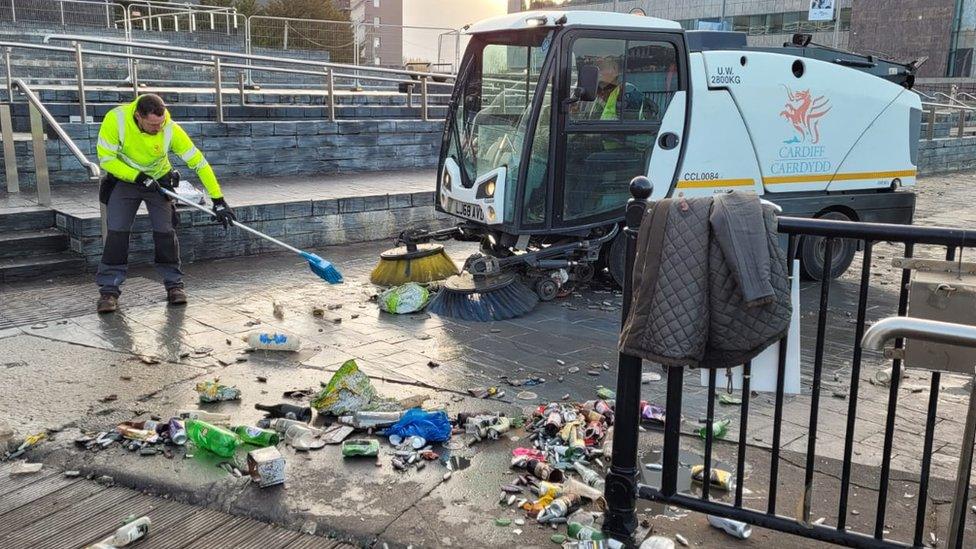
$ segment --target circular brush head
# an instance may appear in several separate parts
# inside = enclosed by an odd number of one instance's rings
[[[414,249],[403,246],[387,250],[380,254],[380,261],[371,274],[370,280],[374,284],[381,286],[398,286],[409,282],[426,283],[442,280],[450,276],[458,274],[459,270],[453,260],[445,253],[443,245],[431,243],[418,244]]]
[[[539,301],[537,294],[523,284],[517,275],[509,273],[487,276],[474,276],[469,273],[449,277],[427,307],[428,312],[462,320],[486,322],[519,317],[531,311]]]

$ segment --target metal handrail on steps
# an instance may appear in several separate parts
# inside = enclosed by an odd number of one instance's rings
[[[22,79],[14,79],[11,84],[11,90],[16,88],[28,99],[32,148],[34,160],[38,205],[51,207],[51,192],[43,123],[47,122],[61,141],[65,144],[72,154],[88,171],[90,179],[97,180],[101,178],[101,169],[97,164],[89,160],[58,122],[42,103],[38,97]],[[14,142],[14,135],[9,104],[1,104],[0,109],[0,135],[2,139],[7,191],[11,193],[19,193],[19,179]]]

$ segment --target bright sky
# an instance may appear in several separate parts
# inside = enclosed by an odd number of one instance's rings
[[[419,26],[442,27],[455,29],[467,24],[473,23],[483,19],[507,13],[507,0],[403,0],[404,9],[403,24],[407,26]],[[404,29],[404,60],[414,59],[437,60],[438,35],[445,31],[410,29]],[[450,63],[454,61],[455,40],[451,37],[444,37],[441,41],[441,61]],[[462,52],[466,41],[462,39],[461,48]]]

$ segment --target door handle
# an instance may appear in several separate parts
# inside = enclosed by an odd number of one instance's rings
[[[666,132],[661,134],[658,140],[659,145],[662,149],[666,150],[670,150],[676,148],[680,142],[680,139],[678,135],[672,132]]]

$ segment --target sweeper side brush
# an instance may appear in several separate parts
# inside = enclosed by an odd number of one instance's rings
[[[459,273],[458,268],[454,262],[446,253],[442,245],[433,243],[415,244],[408,243],[407,245],[390,249],[382,253],[378,264],[372,272],[370,279],[373,284],[386,287],[405,284],[409,282],[424,283],[439,281]]]
[[[485,322],[509,319],[521,316],[531,311],[539,301],[537,294],[521,282],[516,274],[509,273],[487,276],[474,276],[468,273],[447,278],[427,308],[428,312],[461,320]]]

